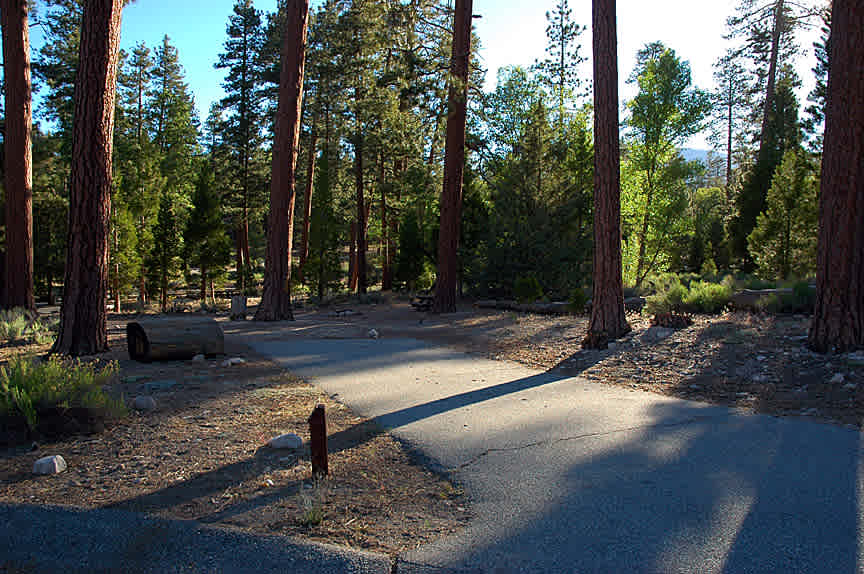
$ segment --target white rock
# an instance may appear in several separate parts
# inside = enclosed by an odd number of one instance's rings
[[[235,358],[230,358],[223,361],[222,364],[223,367],[226,367],[238,365],[245,364],[247,360],[237,357],[233,357]]]
[[[35,461],[33,470],[34,474],[43,475],[50,475],[60,473],[67,469],[67,464],[61,455],[53,455],[41,458]]]
[[[199,355],[195,355],[192,359],[193,362],[204,362],[206,358],[205,359],[205,355],[201,354],[197,354]]]
[[[840,373],[836,373],[830,380],[829,382],[833,384],[839,384],[844,382],[845,378],[844,374]]]
[[[298,450],[303,447],[303,441],[301,437],[292,433],[288,433],[273,438],[268,441],[267,445],[272,448],[277,449],[285,449]]]
[[[761,362],[766,360],[766,357],[764,355],[761,355],[757,356],[757,361],[759,361]]]
[[[373,339],[377,339],[379,338],[379,334],[377,330],[373,328],[368,331],[368,336]]]
[[[133,406],[136,410],[143,411],[151,411],[156,409],[156,403],[155,399],[151,396],[137,396],[134,401]]]

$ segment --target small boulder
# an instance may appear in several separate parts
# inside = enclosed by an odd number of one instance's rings
[[[380,338],[379,337],[379,333],[376,329],[372,328],[374,329],[369,329],[368,334],[369,338],[376,339]]]
[[[230,358],[223,361],[222,364],[223,367],[228,367],[232,366],[245,364],[246,360],[242,358],[238,357],[233,357],[235,358]]]
[[[303,439],[299,436],[293,433],[288,433],[273,438],[268,441],[267,445],[272,448],[277,449],[283,449],[298,450],[303,447]]]
[[[152,411],[156,409],[156,403],[155,399],[151,396],[137,396],[134,401],[133,406],[136,410],[143,411]]]
[[[193,362],[204,362],[206,359],[205,355],[201,354],[197,354],[199,355],[195,355],[192,359]]]
[[[34,464],[33,473],[39,475],[51,475],[61,473],[67,469],[67,464],[61,455],[53,455],[40,458]]]
[[[836,373],[830,380],[829,382],[833,384],[839,384],[844,382],[845,380],[845,375],[841,373]]]

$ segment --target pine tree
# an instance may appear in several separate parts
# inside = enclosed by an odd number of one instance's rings
[[[159,204],[158,214],[153,233],[153,246],[147,262],[147,268],[152,277],[151,282],[159,286],[160,297],[160,308],[163,313],[167,311],[169,282],[177,269],[177,258],[180,253],[180,228],[175,209],[176,199],[167,190],[162,192]]]
[[[807,97],[811,105],[806,108],[807,117],[803,124],[804,130],[810,139],[810,149],[815,153],[821,153],[823,141],[822,132],[824,121],[824,113],[826,101],[829,66],[830,42],[831,12],[830,6],[824,8],[820,15],[822,22],[822,34],[819,41],[813,44],[817,62],[813,70],[816,81],[814,88]]]
[[[70,184],[69,238],[59,332],[53,348],[54,352],[76,356],[107,351],[107,319],[105,303],[108,284],[108,242],[114,111],[122,4],[120,0],[92,0],[86,4],[82,18],[80,54],[76,80],[74,132]]]
[[[860,0],[833,0],[830,55],[831,69],[828,83],[825,122],[824,150],[821,176],[819,237],[817,260],[817,296],[809,337],[809,346],[820,352],[841,352],[864,347],[864,223],[864,138],[864,60],[864,2]]]
[[[537,64],[540,79],[554,95],[558,105],[558,126],[560,130],[563,124],[567,101],[574,97],[584,97],[588,91],[582,88],[582,81],[579,75],[579,67],[586,59],[580,54],[581,46],[578,39],[587,28],[572,21],[572,13],[567,0],[558,0],[553,12],[546,12],[547,26],[546,30],[547,42],[547,59]]]
[[[228,193],[222,195],[230,202],[234,216],[234,224],[237,277],[238,287],[245,291],[252,287],[248,284],[251,270],[249,235],[250,222],[263,204],[264,194],[261,154],[263,131],[265,125],[262,82],[263,66],[259,57],[264,43],[264,36],[260,12],[254,8],[252,0],[237,0],[226,29],[228,37],[215,68],[226,70],[226,77],[223,86],[227,96],[218,104],[223,116],[219,124],[220,138],[230,153],[230,169],[225,173],[231,176]]]
[[[30,50],[28,20],[28,4],[26,0],[4,0],[0,6],[0,26],[2,24],[5,105],[6,112],[3,135],[4,169],[5,227],[4,297],[2,303],[6,308],[21,307],[35,312],[33,263],[32,162],[32,107],[30,65]]]
[[[793,69],[785,67],[778,82],[775,96],[772,100],[773,105],[755,164],[746,177],[736,201],[738,214],[731,224],[732,247],[743,269],[751,271],[754,265],[747,249],[747,238],[755,227],[758,215],[764,211],[766,206],[765,201],[774,173],[787,150],[796,149],[800,144],[802,138],[801,127],[798,120],[798,103],[794,91],[798,81]]]
[[[159,151],[153,142],[147,119],[151,109],[150,86],[154,62],[146,45],[138,44],[129,55],[121,51],[121,61],[118,76],[118,97],[115,126],[115,136],[114,181],[112,202],[116,207],[114,214],[118,226],[117,241],[112,243],[111,255],[114,278],[122,284],[117,287],[124,289],[122,277],[133,271],[130,267],[120,271],[121,262],[136,269],[139,306],[143,307],[148,301],[146,273],[143,254],[149,254],[153,248],[152,228],[157,216],[160,192],[165,183],[160,167],[161,159]],[[125,225],[134,225],[134,235],[124,241]]]
[[[618,124],[618,79],[616,7],[615,0],[593,0],[592,15],[593,30],[595,138],[594,197],[594,260],[592,309],[588,332],[582,344],[587,348],[606,348],[609,342],[631,331],[624,312],[621,254],[620,209],[620,163]]]
[[[758,218],[756,227],[748,239],[750,253],[759,269],[759,274],[767,278],[786,280],[793,276],[801,278],[810,276],[815,270],[816,249],[818,218],[816,180],[808,159],[802,150],[788,150],[773,177],[772,184],[766,198],[766,209]]]
[[[463,173],[465,154],[465,134],[469,78],[469,61],[471,49],[472,0],[457,0],[455,5],[451,65],[451,82],[449,90],[448,103],[447,137],[445,151],[444,184],[440,202],[441,210],[437,266],[437,282],[433,308],[435,313],[447,313],[456,311],[458,275],[458,250],[461,220]]]
[[[160,167],[162,176],[168,188],[185,193],[190,192],[195,178],[191,160],[197,151],[197,142],[199,134],[197,117],[194,106],[194,101],[184,80],[184,76],[177,49],[171,45],[169,37],[165,36],[160,47],[156,50],[154,63],[150,75],[149,104],[146,114],[153,143],[161,156]]]
[[[291,300],[291,252],[293,244],[293,227],[295,195],[295,173],[297,158],[302,107],[305,49],[309,5],[308,0],[289,0],[286,5],[286,21],[283,33],[279,97],[274,132],[267,255],[262,299],[255,316],[256,320],[274,320],[293,319]]]
[[[67,161],[71,156],[74,107],[74,97],[80,45],[81,21],[83,10],[83,0],[49,0],[42,21],[45,31],[46,42],[39,51],[38,57],[34,62],[34,74],[47,91],[42,98],[42,113],[46,119],[56,124],[56,132],[62,143],[60,153]]]
[[[192,209],[184,233],[184,255],[188,263],[199,268],[201,280],[200,289],[202,306],[207,304],[207,287],[228,263],[230,258],[230,241],[224,229],[219,201],[215,188],[212,166],[206,163],[199,171],[198,179],[192,201]]]

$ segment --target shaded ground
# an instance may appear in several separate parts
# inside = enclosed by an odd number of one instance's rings
[[[135,413],[99,435],[81,436],[50,444],[14,449],[0,453],[0,502],[67,505],[85,508],[117,508],[265,533],[296,535],[309,539],[387,552],[409,549],[460,528],[469,517],[460,488],[418,465],[398,442],[313,386],[293,376],[229,337],[226,350],[229,357],[243,357],[247,363],[223,368],[221,359],[202,362],[182,361],[142,364],[127,359],[123,323],[114,319],[110,327],[112,351],[99,359],[119,361],[122,376],[109,390],[128,399],[145,393],[155,397],[158,407],[153,413]],[[346,431],[369,434],[342,446],[331,441],[330,477],[313,481],[308,452],[277,451],[264,446],[269,437],[293,431],[308,440],[308,416],[319,402],[327,406],[329,434]],[[50,478],[31,475],[33,461],[48,454],[62,454],[70,470]]]

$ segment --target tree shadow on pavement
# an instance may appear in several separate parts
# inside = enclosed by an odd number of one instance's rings
[[[782,420],[762,415],[731,414],[696,418],[677,424],[689,408],[687,403],[660,403],[648,410],[654,423],[644,428],[533,447],[518,457],[506,452],[492,453],[488,469],[467,468],[468,481],[485,481],[486,489],[474,510],[482,519],[462,534],[406,555],[403,572],[425,572],[428,566],[462,572],[618,572],[641,573],[694,572],[796,572],[844,574],[859,572],[859,525],[861,517],[860,437],[855,431],[811,422]],[[491,468],[506,480],[477,477]],[[527,468],[533,469],[518,481],[518,492],[512,479]]]

